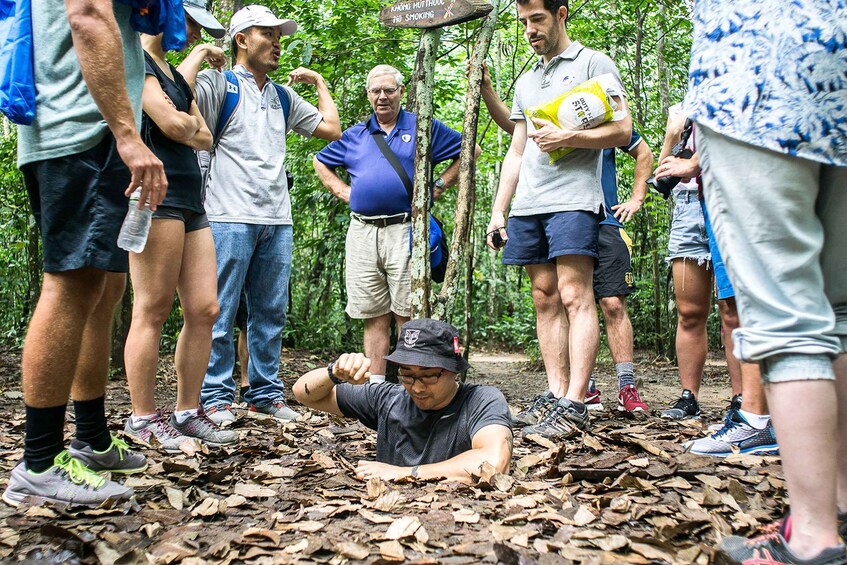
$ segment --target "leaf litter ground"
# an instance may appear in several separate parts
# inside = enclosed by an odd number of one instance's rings
[[[615,398],[603,395],[607,410],[593,413],[592,432],[559,444],[540,437],[517,437],[511,475],[505,476],[483,468],[476,486],[423,482],[387,483],[374,479],[364,484],[351,476],[356,460],[374,458],[376,436],[357,423],[307,412],[298,422],[281,425],[269,420],[239,419],[236,425],[242,440],[233,449],[208,449],[199,445],[173,457],[142,446],[152,465],[145,473],[126,479],[137,492],[136,502],[113,508],[81,511],[56,507],[22,507],[18,512],[0,503],[0,558],[8,562],[201,564],[206,563],[522,563],[706,563],[716,539],[733,532],[747,533],[776,518],[784,501],[784,485],[778,459],[735,455],[722,461],[683,453],[682,442],[702,435],[706,425],[720,419],[729,392],[724,369],[718,362],[709,362],[702,396],[704,421],[682,424],[663,421],[654,413],[638,418],[614,411]],[[21,456],[24,424],[17,351],[0,352],[0,403],[7,417],[0,421],[0,488]],[[476,355],[471,381],[499,385],[513,406],[521,406],[543,387],[543,374],[517,355]],[[643,359],[637,366],[642,377],[641,393],[653,410],[668,406],[678,392],[678,376],[673,367]],[[112,381],[107,405],[111,423],[118,434],[130,409],[125,383]],[[283,378],[290,385],[296,375],[324,361],[311,355],[287,352]],[[161,405],[172,404],[174,383],[172,362],[163,360],[158,394]],[[612,369],[601,366],[598,379],[604,390],[615,390]]]

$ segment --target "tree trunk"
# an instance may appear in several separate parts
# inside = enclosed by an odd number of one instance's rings
[[[475,150],[481,97],[482,65],[488,52],[496,23],[500,0],[494,0],[493,9],[481,26],[472,56],[466,98],[460,161],[455,226],[451,246],[451,251],[444,282],[435,304],[434,317],[448,321],[452,312],[458,287],[460,265],[467,264],[467,252],[475,187]]]
[[[412,82],[415,86],[415,109],[417,117],[415,170],[414,183],[414,196],[412,204],[412,235],[413,245],[411,263],[411,318],[429,317],[431,313],[431,300],[429,228],[431,168],[431,136],[433,113],[434,72],[437,49],[440,41],[441,27],[424,31],[421,38]]]

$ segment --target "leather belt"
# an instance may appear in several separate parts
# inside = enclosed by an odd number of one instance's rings
[[[375,225],[378,227],[384,227],[407,222],[411,220],[411,215],[406,213],[383,217],[371,217],[365,216],[355,213],[351,213],[351,217],[363,223],[368,224]]]

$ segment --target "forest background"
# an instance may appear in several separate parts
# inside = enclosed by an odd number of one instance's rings
[[[688,5],[682,0],[571,0],[568,30],[570,38],[611,56],[620,69],[635,127],[659,157],[669,105],[682,101],[686,85],[691,35]],[[345,316],[344,245],[350,209],[321,186],[312,168],[312,157],[325,143],[293,135],[288,138],[287,166],[296,178],[291,194],[295,226],[294,260],[285,344],[314,351],[358,350],[361,346],[362,324]],[[339,0],[331,2],[269,0],[263,3],[280,16],[296,20],[299,32],[283,39],[282,61],[274,79],[283,83],[289,71],[303,64],[323,74],[337,103],[344,130],[371,115],[365,92],[365,76],[376,64],[392,64],[410,81],[421,31],[383,27],[377,16],[386,3],[379,0]],[[483,103],[480,114],[477,142],[484,148],[476,170],[476,186],[467,267],[450,321],[464,332],[464,341],[472,346],[522,350],[537,358],[535,316],[525,270],[501,265],[500,256],[485,247],[484,233],[499,178],[500,166],[510,140],[490,119]],[[0,146],[0,340],[10,346],[20,345],[40,288],[42,266],[39,239],[16,160],[16,129],[4,118]],[[652,190],[642,208],[626,226],[634,244],[632,261],[638,290],[628,299],[637,348],[652,352],[658,358],[673,357],[676,317],[671,276],[665,259],[672,205]],[[435,80],[435,116],[453,128],[461,130],[467,84],[465,69],[482,20],[446,28],[439,48]],[[517,21],[514,1],[503,1],[487,62],[497,92],[510,105],[515,81],[536,60]],[[131,288],[116,313],[114,359],[117,370],[122,366],[122,348],[131,315]],[[617,151],[619,195],[624,202],[631,192],[634,160]],[[173,350],[182,320],[177,302],[163,333],[162,350]],[[435,212],[444,219],[450,234],[456,207],[454,188],[435,204]],[[212,8],[224,24],[242,4],[241,0],[221,0]],[[709,344],[719,346],[718,325],[713,311]],[[315,103],[314,89],[298,84],[298,93]],[[171,54],[174,65],[184,54]]]

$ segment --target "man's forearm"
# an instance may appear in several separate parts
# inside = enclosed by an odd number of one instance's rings
[[[505,157],[503,162],[498,189],[492,207],[492,212],[497,212],[505,214],[514,196],[519,177],[522,156],[517,155],[513,148],[510,148]]]
[[[486,449],[480,448],[467,451],[441,462],[419,466],[417,476],[422,479],[443,479],[468,483],[472,481],[471,475],[477,473],[484,463],[490,463],[499,473],[507,473],[510,460],[510,451],[506,445]]]
[[[481,94],[490,115],[496,124],[503,130],[510,135],[514,132],[515,124],[510,118],[511,113],[509,109],[503,102],[498,95],[491,84],[484,83],[481,88]]]
[[[325,165],[315,157],[313,159],[313,166],[320,181],[334,196],[345,202],[349,203],[350,199],[350,186],[345,183],[337,174],[334,170]]]
[[[327,399],[335,385],[330,379],[326,367],[315,369],[307,373],[298,379],[293,388],[293,393],[298,401],[308,407],[314,408],[323,401]]]
[[[134,114],[127,91],[121,35],[114,15],[112,2],[108,0],[66,0],[67,16],[71,29],[74,48],[77,54],[84,79],[97,106],[114,136],[119,141],[139,137]]]
[[[316,89],[318,100],[318,109],[323,118],[323,120],[331,129],[334,134],[333,139],[338,139],[341,135],[341,128],[340,119],[337,107],[332,97],[325,80],[322,78],[316,82]]]
[[[177,67],[178,72],[182,75],[193,91],[194,91],[197,76],[205,59],[206,53],[206,47],[204,43],[194,48]]]

